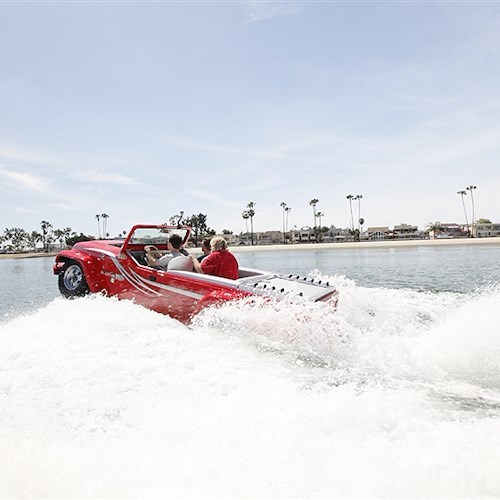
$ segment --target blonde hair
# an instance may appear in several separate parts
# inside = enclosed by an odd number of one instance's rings
[[[216,236],[212,238],[210,242],[210,246],[212,251],[225,251],[227,248],[227,241],[221,236]]]

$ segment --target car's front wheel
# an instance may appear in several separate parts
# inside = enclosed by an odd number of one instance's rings
[[[82,268],[77,262],[68,262],[58,276],[58,281],[59,289],[62,295],[68,298],[82,296],[90,292]]]

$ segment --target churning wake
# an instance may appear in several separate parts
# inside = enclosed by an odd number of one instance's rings
[[[128,302],[96,296],[73,301],[58,298],[45,307],[0,325],[0,408],[1,496],[40,497],[180,496],[185,497],[500,497],[500,306],[500,288],[492,287],[469,294],[420,292],[412,290],[361,287],[345,277],[324,277],[337,283],[341,298],[337,311],[324,304],[294,304],[253,299],[206,310],[187,326]]]

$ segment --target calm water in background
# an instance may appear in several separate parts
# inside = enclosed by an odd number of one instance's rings
[[[41,257],[40,258],[0,259],[0,322],[22,313],[27,313],[47,304],[59,295],[56,279],[52,272],[53,258]]]
[[[336,284],[341,298],[336,312],[325,304],[229,303],[220,308],[208,308],[188,326],[131,303],[97,295],[71,301],[60,298],[50,258],[0,259],[0,498],[128,498],[133,497],[292,498],[500,498],[500,245],[494,245],[265,251],[235,253],[241,265],[289,274],[314,275]]]
[[[479,288],[500,282],[500,241],[498,245],[463,245],[438,247],[434,246],[391,248],[331,249],[301,250],[241,252],[236,254],[240,265],[287,274],[307,275],[311,271],[318,270],[324,275],[344,276],[365,287],[407,288],[431,291],[473,292]],[[52,273],[53,258],[29,258],[25,259],[0,259],[0,318],[8,318],[20,313],[27,312],[47,304],[59,295],[56,278]]]
[[[358,285],[370,287],[410,288],[421,290],[469,292],[485,285],[500,282],[500,240],[498,245],[486,246],[476,245],[472,246],[423,246],[419,247],[342,249],[294,250],[282,252],[257,252],[248,254],[238,253],[237,256],[242,265],[285,273],[307,274],[312,270],[319,270],[322,274],[333,275],[342,275],[355,281]]]

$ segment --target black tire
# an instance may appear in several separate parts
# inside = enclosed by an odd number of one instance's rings
[[[60,292],[64,297],[71,298],[83,296],[89,293],[89,289],[82,267],[77,263],[73,261],[69,261],[64,267],[58,277],[58,284]]]

